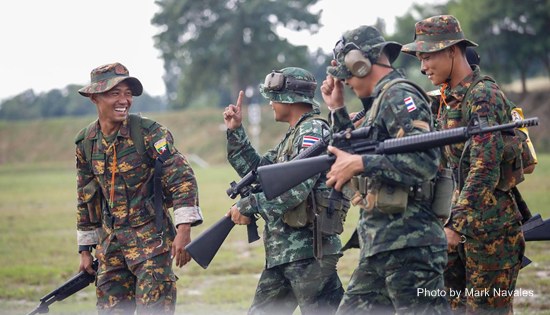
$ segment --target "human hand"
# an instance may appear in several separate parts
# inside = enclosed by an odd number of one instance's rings
[[[328,151],[336,156],[336,161],[332,165],[330,170],[327,174],[327,180],[326,182],[327,186],[332,187],[338,191],[341,191],[343,185],[347,183],[353,176],[359,174],[364,170],[362,158],[360,155],[350,154],[337,148],[332,146],[328,146]]]
[[[233,205],[230,209],[226,215],[226,216],[230,216],[233,222],[238,225],[248,225],[251,221],[250,217],[241,214],[238,209],[236,205]]]
[[[92,275],[95,275],[96,273],[92,266],[93,261],[93,257],[91,253],[87,251],[82,251],[80,254],[80,259],[79,272],[84,271]]]
[[[242,109],[241,111],[242,104],[242,100],[244,96],[244,92],[241,90],[239,93],[236,105],[231,104],[226,107],[223,112],[224,120],[225,124],[227,128],[232,130],[237,128],[241,126],[242,122]]]
[[[461,235],[455,231],[446,227],[444,229],[446,235],[448,246],[448,251],[451,252],[456,251],[456,249],[458,245],[461,241]]]
[[[322,94],[323,99],[325,103],[330,110],[334,110],[344,106],[343,83],[338,79],[328,74],[326,78],[323,82],[320,89]],[[337,64],[336,60],[332,60],[331,63],[332,66],[336,66]]]
[[[190,224],[179,224],[177,227],[177,232],[176,236],[172,245],[171,254],[171,258],[174,259],[175,257],[176,266],[181,268],[191,260],[191,255],[185,250],[185,246],[191,242],[191,238],[190,233],[191,229]]]

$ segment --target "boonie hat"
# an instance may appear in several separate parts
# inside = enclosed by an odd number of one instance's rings
[[[349,78],[353,75],[346,66],[344,62],[345,55],[350,51],[356,49],[361,50],[374,65],[384,48],[390,63],[393,63],[399,55],[402,45],[396,42],[390,41],[386,41],[378,29],[372,26],[367,26],[363,25],[353,30],[345,32],[340,40],[336,44],[333,50],[334,59],[338,62],[338,66],[331,66],[327,67],[327,73],[339,79],[345,79]]]
[[[91,82],[89,85],[77,90],[80,94],[87,97],[93,94],[102,93],[108,91],[122,81],[126,81],[130,87],[133,96],[137,96],[141,95],[143,91],[143,87],[141,83],[137,78],[129,76],[129,71],[125,66],[117,62],[100,66],[92,70],[91,75]]]
[[[434,16],[418,22],[415,25],[415,35],[414,42],[404,45],[401,50],[402,52],[414,55],[418,52],[427,53],[440,51],[448,47],[464,41],[466,47],[471,46],[479,46],[476,43],[465,38],[459,22],[453,15],[440,15],[438,16]]]
[[[288,67],[280,70],[274,70],[266,76],[264,83],[259,85],[259,90],[263,97],[272,101],[288,104],[297,103],[307,103],[312,105],[313,111],[320,112],[320,105],[314,98],[317,85],[315,77],[308,71],[304,69],[296,67]]]

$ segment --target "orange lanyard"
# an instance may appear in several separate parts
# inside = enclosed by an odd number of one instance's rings
[[[441,86],[440,91],[440,101],[437,118],[438,120],[440,117],[442,106],[444,103],[446,106],[448,110],[449,106],[446,101],[445,99],[446,97],[444,92],[448,85],[447,83],[443,83]]]
[[[115,183],[115,174],[117,170],[117,161],[116,146],[114,142],[113,144],[113,159],[111,169],[111,180],[110,199],[110,207],[111,209],[114,205],[114,201]]]

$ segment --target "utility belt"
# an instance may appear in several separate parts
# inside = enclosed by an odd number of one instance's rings
[[[352,199],[352,204],[370,211],[375,207],[381,211],[388,214],[397,214],[402,213],[406,210],[409,199],[422,202],[430,202],[430,208],[439,219],[446,221],[450,215],[451,203],[452,195],[454,191],[454,183],[451,169],[444,168],[438,171],[436,177],[432,180],[424,182],[418,185],[408,186],[396,185],[377,181],[373,181],[366,177],[360,176],[354,176],[351,181],[351,189],[356,191]]]

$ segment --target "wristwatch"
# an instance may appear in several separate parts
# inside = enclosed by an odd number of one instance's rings
[[[87,251],[91,253],[94,246],[92,245],[79,245],[78,247],[78,251],[79,255],[82,251]]]

